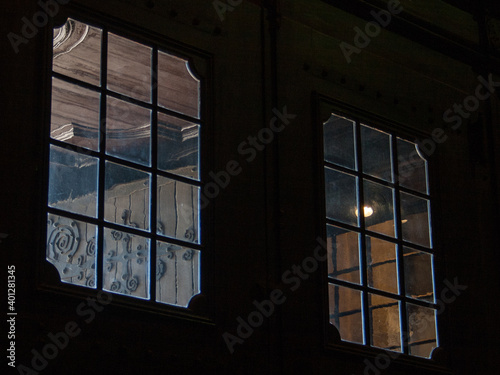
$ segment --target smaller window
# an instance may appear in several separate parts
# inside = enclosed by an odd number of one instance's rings
[[[426,358],[430,357],[433,349],[438,346],[436,314],[437,310],[434,289],[433,256],[430,214],[431,201],[428,186],[427,162],[421,155],[415,143],[347,117],[332,113],[330,118],[323,124],[326,229],[328,249],[328,269],[329,321],[338,329],[342,340]]]
[[[141,43],[110,31],[104,25],[94,26],[69,18],[62,27],[54,29],[52,67],[52,86],[49,149],[46,259],[58,270],[62,282],[111,292],[135,298],[184,307],[200,292],[200,264],[203,248],[203,240],[200,229],[200,133],[203,121],[200,116],[201,82],[191,71],[188,60],[161,49],[156,45]]]

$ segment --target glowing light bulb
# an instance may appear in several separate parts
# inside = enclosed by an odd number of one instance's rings
[[[364,217],[368,217],[372,215],[374,211],[372,207],[368,206],[364,206],[363,210],[364,212]],[[358,211],[356,207],[355,211],[355,215],[358,216]]]

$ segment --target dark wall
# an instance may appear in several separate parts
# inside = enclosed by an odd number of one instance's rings
[[[237,374],[295,373],[362,374],[368,361],[374,362],[379,351],[343,345],[327,347],[328,333],[325,327],[325,275],[320,270],[310,275],[264,323],[230,353],[222,336],[226,331],[236,335],[239,315],[245,319],[256,308],[251,302],[267,299],[273,289],[285,289],[280,276],[312,253],[323,230],[319,126],[324,119],[318,96],[350,111],[390,123],[394,129],[416,134],[420,140],[431,139],[436,129],[443,129],[429,156],[436,257],[436,296],[452,282],[468,287],[446,305],[439,317],[442,352],[435,360],[416,360],[403,356],[391,362],[385,374],[495,374],[498,345],[499,284],[498,225],[499,99],[496,91],[457,125],[443,119],[443,113],[476,92],[479,75],[500,83],[497,54],[482,13],[473,15],[444,4],[418,6],[408,1],[401,2],[405,9],[348,63],[339,46],[341,42],[354,43],[355,29],[371,20],[369,3],[383,7],[383,2],[340,2],[337,8],[322,1],[306,1],[266,2],[264,7],[254,2],[244,2],[220,17],[211,1],[74,1],[60,7],[57,17],[63,19],[67,11],[96,15],[117,24],[129,23],[158,36],[204,52],[210,60],[210,130],[206,145],[210,148],[208,166],[214,172],[224,170],[228,161],[236,160],[243,170],[210,204],[206,219],[207,234],[205,301],[187,311],[165,308],[152,312],[121,299],[94,301],[96,294],[77,287],[58,287],[58,275],[45,260],[45,197],[47,106],[47,46],[49,26],[40,27],[15,52],[7,36],[11,32],[22,35],[23,17],[30,19],[42,8],[35,1],[21,0],[3,6],[1,29],[1,134],[2,208],[0,232],[8,235],[0,244],[4,256],[2,280],[7,281],[7,265],[15,265],[16,295],[16,365],[39,366],[42,374],[108,373]],[[249,162],[237,147],[264,128],[283,106],[295,118]],[[46,363],[35,357],[51,343],[51,335],[66,330],[76,335]],[[12,373],[23,373],[8,367],[5,356],[2,364]]]

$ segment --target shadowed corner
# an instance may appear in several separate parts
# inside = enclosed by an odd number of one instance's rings
[[[441,365],[446,366],[448,363],[448,354],[444,348],[440,347],[436,347],[432,352],[430,358],[437,363]]]
[[[198,294],[194,296],[193,296],[190,301],[188,305],[188,309],[200,314],[206,314],[208,313],[207,300],[204,294]]]
[[[341,341],[341,336],[339,331],[333,324],[329,323],[327,327],[327,332],[328,342],[336,344],[340,344],[342,340]]]
[[[62,283],[61,274],[56,265],[50,261],[46,259],[44,264],[43,265],[42,269],[43,275],[43,286],[57,285],[60,283]]]

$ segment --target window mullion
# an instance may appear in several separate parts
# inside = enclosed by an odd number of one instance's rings
[[[391,155],[395,189],[394,196],[395,224],[396,238],[398,242],[397,249],[397,253],[398,263],[397,261],[398,272],[399,294],[402,296],[400,309],[401,329],[401,339],[404,353],[409,355],[408,336],[408,329],[407,312],[405,298],[406,293],[404,267],[403,245],[402,240],[401,213],[400,206],[399,185],[397,139],[394,135],[391,137],[392,143],[392,151]]]
[[[357,187],[358,200],[357,209],[359,214],[358,216],[358,220],[360,231],[359,237],[360,255],[360,266],[361,270],[363,291],[362,295],[363,313],[364,340],[366,345],[370,345],[371,331],[369,315],[370,311],[369,298],[367,289],[368,283],[368,275],[366,243],[365,228],[364,205],[364,190],[362,174],[363,169],[361,144],[361,126],[358,120],[356,121],[355,130],[355,136],[356,168],[358,172]]]
[[[107,105],[106,89],[107,83],[107,60],[108,38],[108,33],[107,28],[103,28],[102,32],[101,51],[101,57],[100,86],[101,90],[100,101],[99,132],[99,155],[98,198],[98,219],[101,224],[98,227],[98,237],[96,273],[97,279],[96,285],[98,290],[102,290],[104,284],[103,280],[104,256],[104,230],[103,225],[104,221],[105,193],[105,162],[106,140],[106,127]]]
[[[157,228],[157,204],[158,200],[157,193],[157,183],[158,177],[157,173],[158,167],[158,114],[157,108],[158,98],[158,50],[156,46],[154,46],[152,52],[151,77],[151,93],[153,110],[151,116],[152,116],[151,121],[151,164],[153,171],[151,179],[150,194],[151,199],[150,206],[150,225],[152,236],[150,247],[150,299],[155,302],[156,299],[156,280],[157,244],[156,240]]]

